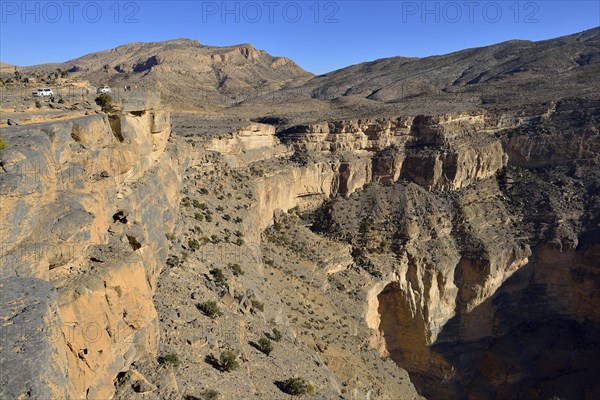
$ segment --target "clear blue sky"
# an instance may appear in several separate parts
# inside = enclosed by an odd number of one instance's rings
[[[419,1],[289,1],[283,0],[235,1],[91,1],[67,0],[28,2],[0,0],[0,60],[7,63],[21,65],[66,61],[88,53],[111,48],[132,41],[158,41],[182,37],[192,38],[209,45],[229,45],[248,42],[274,55],[289,57],[311,72],[319,74],[360,62],[391,56],[423,56],[446,53],[466,48],[482,46],[512,39],[543,40],[600,26],[600,1]]]

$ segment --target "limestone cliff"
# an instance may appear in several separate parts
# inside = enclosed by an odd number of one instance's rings
[[[155,97],[134,96],[125,101],[120,112],[111,115],[97,114],[54,122],[19,126],[2,131],[9,146],[1,154],[2,172],[0,176],[2,215],[0,230],[2,246],[0,273],[2,287],[3,338],[16,341],[10,347],[3,345],[1,355],[2,370],[27,368],[29,380],[16,382],[3,373],[2,397],[61,398],[110,398],[114,390],[112,382],[118,372],[125,370],[141,354],[157,351],[158,326],[152,298],[157,278],[167,256],[166,231],[172,228],[179,199],[178,183],[181,165],[166,144],[170,134],[169,114]],[[28,333],[17,339],[8,330],[29,332],[41,336],[34,346]],[[41,349],[49,354],[33,363]],[[36,290],[35,298],[19,297]],[[15,304],[23,304],[21,312],[14,312]],[[27,306],[35,299],[35,307]]]

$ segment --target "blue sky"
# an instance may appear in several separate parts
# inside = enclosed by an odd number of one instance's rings
[[[0,60],[11,64],[24,65],[64,61],[89,53],[110,48],[133,41],[158,41],[182,37],[197,39],[208,45],[226,45],[249,43],[274,55],[289,57],[309,71],[319,74],[360,62],[392,56],[424,56],[446,53],[466,48],[483,46],[511,39],[542,40],[600,26],[600,1],[311,1],[262,0],[256,1],[91,1],[67,0],[29,2],[0,0]]]

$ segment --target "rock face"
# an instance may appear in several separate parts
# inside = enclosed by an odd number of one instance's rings
[[[2,382],[3,395],[54,398],[110,398],[114,391],[112,380],[142,354],[157,352],[158,326],[152,298],[157,277],[167,257],[166,231],[172,229],[179,199],[178,182],[181,167],[167,145],[170,132],[169,112],[164,109],[156,97],[129,98],[122,106],[122,111],[109,117],[99,114],[51,123],[18,126],[3,133],[10,146],[1,153],[3,172],[0,176],[2,215],[0,230],[3,246],[0,273],[3,290],[3,318],[10,322],[11,329],[34,329],[42,317],[54,329],[40,341],[40,346],[46,346],[46,361],[30,365],[31,388]],[[40,300],[29,320],[11,310],[11,294],[28,287],[29,282],[38,282]],[[2,370],[36,359],[36,348],[3,346]],[[63,380],[43,378],[51,373]],[[43,388],[34,382],[49,382]]]
[[[253,238],[272,223],[273,211],[313,207],[330,198],[337,198],[325,211],[328,220],[327,233],[352,245],[355,262],[375,269],[381,280],[373,283],[366,299],[365,320],[375,332],[370,343],[408,370],[422,393],[436,397],[510,397],[531,386],[531,379],[563,379],[558,372],[525,369],[534,353],[550,356],[546,348],[509,359],[501,353],[510,337],[527,338],[523,325],[539,323],[546,315],[550,331],[536,335],[542,342],[562,328],[564,338],[579,329],[593,335],[599,322],[595,306],[595,284],[596,269],[590,261],[597,255],[597,238],[593,240],[595,207],[582,200],[595,190],[597,175],[594,169],[600,150],[597,126],[599,109],[595,103],[566,100],[529,114],[495,113],[410,117],[387,120],[362,120],[295,126],[277,135],[301,155],[300,163],[266,172],[255,183],[257,194]],[[561,193],[541,186],[537,191],[548,195],[540,204],[551,204],[545,215],[533,216],[525,200],[532,195],[524,187],[514,184],[529,173],[531,190],[541,184],[546,168],[554,179],[578,189]],[[590,390],[582,391],[565,381],[563,390],[542,382],[529,392],[535,397],[559,393],[586,396],[598,389],[589,380]],[[569,362],[569,366],[588,381],[595,361],[586,356],[579,363]],[[512,376],[508,388],[496,368],[505,369],[510,360],[523,368]],[[560,168],[577,160],[577,179],[566,178]],[[515,309],[524,295],[537,298],[526,310]],[[597,355],[598,347],[589,341],[580,346]],[[570,356],[565,353],[552,361],[557,365]],[[508,306],[515,320],[505,321]],[[534,294],[543,288],[545,295]],[[541,229],[538,217],[545,221]]]
[[[1,280],[2,299],[1,310],[3,323],[1,328],[0,343],[0,363],[3,372],[0,393],[3,398],[68,398],[73,396],[74,389],[68,375],[72,367],[68,348],[64,340],[62,329],[63,325],[59,312],[56,292],[50,283],[36,278],[25,278],[12,277]]]
[[[361,122],[344,125],[326,124],[288,129],[281,137],[306,152],[355,152],[364,159],[350,161],[345,169],[354,171],[326,181],[340,181],[348,176],[359,177],[353,191],[325,190],[324,194],[346,194],[349,198],[338,197],[323,210],[326,217],[325,233],[352,244],[354,259],[381,278],[368,291],[365,319],[376,333],[370,343],[408,370],[421,393],[434,398],[511,398],[525,392],[535,399],[555,395],[592,399],[599,389],[593,377],[599,348],[593,341],[579,341],[574,351],[590,353],[579,357],[564,349],[565,341],[576,341],[577,334],[592,337],[598,330],[598,314],[590,304],[597,304],[597,253],[597,204],[588,196],[598,189],[597,163],[600,152],[597,103],[565,99],[536,115],[487,114],[483,115],[404,118],[386,122]],[[585,388],[570,381],[561,368],[569,368],[585,383]],[[532,349],[519,355],[510,343],[513,339]],[[365,183],[378,181],[387,185],[374,185],[355,193]],[[395,148],[379,150],[390,143]]]

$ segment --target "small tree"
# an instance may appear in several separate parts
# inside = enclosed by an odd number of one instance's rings
[[[199,249],[199,243],[197,240],[193,239],[189,239],[188,242],[188,247],[192,250],[194,251]]]
[[[164,362],[174,366],[174,367],[178,367],[180,365],[180,361],[178,355],[175,353],[171,353],[169,354],[168,354],[163,358]]]
[[[215,301],[207,301],[202,303],[197,306],[199,310],[207,316],[214,319],[215,318],[222,315],[222,312],[219,307]]]
[[[271,336],[271,339],[277,342],[281,341],[281,340],[283,337],[283,333],[276,328],[273,328]]]
[[[215,282],[216,283],[220,285],[224,285],[228,282],[223,272],[220,268],[215,268],[209,271],[213,278]]]
[[[223,371],[229,372],[234,370],[238,368],[239,364],[237,360],[237,356],[230,350],[226,350],[220,353],[219,362],[219,368]]]
[[[263,353],[268,356],[269,356],[273,349],[273,346],[271,341],[265,337],[261,337],[256,344],[256,348]]]
[[[232,271],[234,276],[237,276],[244,275],[244,272],[240,264],[236,263],[229,263],[228,266]]]
[[[290,378],[278,384],[279,388],[284,392],[293,396],[297,396],[305,394],[309,392],[309,387],[311,388],[311,392],[314,392],[314,388],[310,385],[302,378],[298,377],[293,377],[295,378]]]
[[[98,96],[95,100],[96,104],[100,106],[103,112],[107,113],[113,111],[112,101],[112,97],[108,94],[107,93],[103,93]]]

